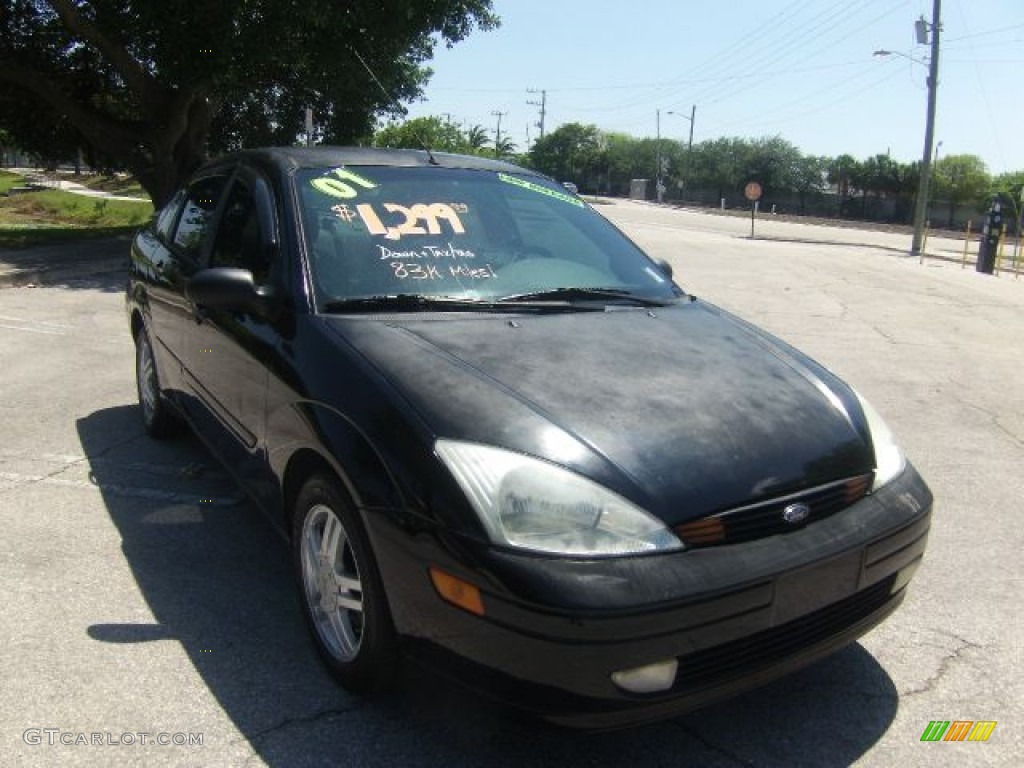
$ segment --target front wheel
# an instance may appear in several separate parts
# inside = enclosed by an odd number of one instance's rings
[[[372,551],[360,520],[335,482],[326,476],[317,475],[310,478],[299,492],[293,512],[293,564],[296,571],[304,615],[320,656],[334,677],[349,691],[362,693],[382,687],[390,678],[396,653],[395,635],[383,587]]]

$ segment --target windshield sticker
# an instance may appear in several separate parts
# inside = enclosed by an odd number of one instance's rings
[[[377,184],[345,168],[336,168],[321,177],[312,180],[311,185],[317,190],[330,196],[345,199],[357,198],[358,192],[357,186],[363,189],[375,189]]]
[[[571,204],[575,206],[583,208],[585,204],[582,200],[567,193],[553,189],[513,176],[499,172],[498,177],[501,181],[515,185]]]

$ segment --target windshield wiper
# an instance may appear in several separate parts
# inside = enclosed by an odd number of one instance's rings
[[[662,299],[649,297],[615,288],[589,287],[562,287],[506,296],[497,301],[504,302],[513,302],[576,301],[627,302],[638,306],[653,307],[660,307],[674,303],[674,299]]]
[[[323,305],[324,312],[331,313],[383,310],[412,311],[439,309],[493,309],[494,305],[490,302],[474,299],[445,296],[414,294],[383,294],[330,300]]]

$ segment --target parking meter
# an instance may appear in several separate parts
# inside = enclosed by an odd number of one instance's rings
[[[976,267],[976,271],[988,274],[993,274],[999,242],[1002,235],[1004,224],[1001,203],[997,197],[992,203],[986,217],[983,227]]]

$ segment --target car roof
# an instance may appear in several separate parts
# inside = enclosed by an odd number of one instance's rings
[[[299,168],[319,168],[352,165],[406,167],[439,167],[510,172],[541,176],[533,171],[505,162],[477,156],[419,150],[358,147],[317,146],[313,147],[270,147],[238,151],[218,158],[210,164],[215,165],[247,159],[258,165],[275,167],[284,172]]]

